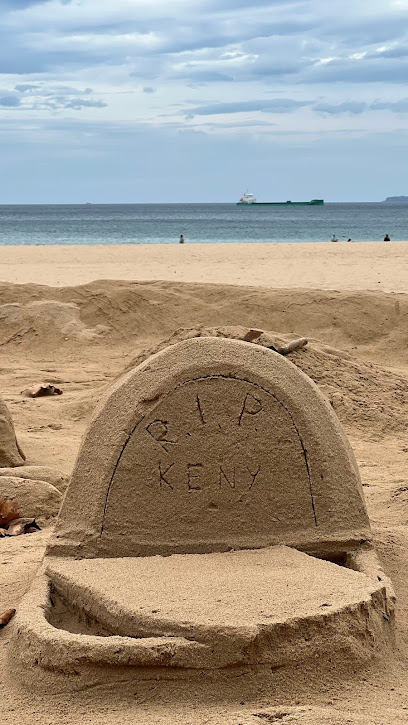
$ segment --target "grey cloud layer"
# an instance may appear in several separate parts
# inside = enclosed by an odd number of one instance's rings
[[[279,193],[288,188],[288,198],[307,198],[330,179],[330,198],[340,200],[385,198],[391,178],[396,193],[405,193],[408,97],[408,0],[229,0],[0,0],[0,141],[3,175],[2,203],[83,201],[223,201],[239,195],[247,183],[262,194],[277,179]],[[387,168],[388,174],[378,174],[378,168]]]
[[[121,73],[123,82],[139,87],[148,95],[171,84],[179,88],[206,86],[215,90],[215,102],[196,104],[185,112],[186,117],[261,112],[286,114],[307,107],[323,115],[359,114],[369,111],[389,110],[399,114],[407,111],[404,87],[408,74],[408,8],[394,6],[390,0],[288,0],[178,0],[170,7],[167,0],[83,0],[77,3],[66,0],[0,0],[0,98],[1,109],[72,109],[105,108],[106,102],[86,92],[45,90],[48,82],[29,88],[31,78],[52,78],[54,85],[82,72],[103,79],[105,69]],[[388,102],[378,85],[400,87]],[[359,85],[365,90],[373,85],[371,99],[360,98]],[[22,81],[14,86],[7,81],[8,75],[21,76]],[[273,90],[285,95],[281,98],[262,98]],[[348,97],[344,98],[344,83],[348,83]]]
[[[145,75],[149,59],[156,80],[180,78],[213,82],[231,79],[235,82],[261,78],[275,83],[291,74],[293,82],[371,81],[395,79],[396,68],[393,60],[403,58],[408,52],[408,10],[384,10],[385,0],[330,0],[277,1],[257,0],[253,3],[229,0],[178,2],[171,13],[167,3],[160,1],[149,4],[103,1],[101,8],[95,0],[85,0],[81,3],[57,2],[38,3],[27,0],[4,1],[0,5],[1,22],[0,37],[0,73],[40,73],[60,69],[125,64],[137,75]],[[232,48],[243,55],[243,63],[234,63],[224,54]],[[375,44],[390,45],[375,57]],[[349,56],[366,51],[368,57],[358,60]],[[332,62],[322,65],[319,58],[333,58]]]

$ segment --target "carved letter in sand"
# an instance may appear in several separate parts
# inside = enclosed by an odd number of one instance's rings
[[[113,534],[118,520],[127,520],[126,528],[134,527],[143,540],[151,540],[153,532],[177,531],[181,539],[204,540],[209,536],[222,540],[226,533],[238,537],[248,529],[261,533],[267,526],[278,527],[283,519],[292,518],[292,525],[313,528],[318,524],[304,446],[290,413],[278,398],[255,383],[242,379],[210,375],[175,387],[152,411],[142,425],[137,426],[124,448],[110,486],[103,526],[103,538]]]

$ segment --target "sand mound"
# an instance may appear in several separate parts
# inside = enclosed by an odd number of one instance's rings
[[[31,481],[39,481],[48,483],[57,489],[62,493],[64,493],[69,483],[69,475],[55,469],[44,466],[25,465],[18,468],[18,472],[10,468],[6,468],[0,469],[0,486],[1,484],[1,477],[8,476],[15,478],[17,472],[19,478]]]
[[[7,407],[3,400],[0,397],[0,467],[12,467],[21,466],[25,460],[25,456],[20,447],[17,441],[12,419]]]
[[[331,347],[312,339],[307,346],[289,355],[288,359],[299,367],[316,382],[330,402],[342,423],[354,430],[358,429],[371,438],[375,438],[384,433],[406,432],[408,428],[408,381],[400,375],[384,370],[377,366],[354,359],[350,354]],[[178,330],[169,338],[136,356],[128,366],[128,370],[141,363],[151,355],[179,341],[199,337],[224,337],[243,340],[249,329],[241,326],[209,327],[199,326],[191,328]],[[293,334],[282,334],[266,330],[254,343],[266,346],[280,346],[296,338]]]
[[[23,478],[6,476],[0,476],[0,500],[17,500],[19,505],[18,509],[21,517],[35,517],[40,524],[44,524],[48,520],[54,517],[58,514],[62,499],[61,493],[53,486],[45,481],[37,480],[28,480]]]
[[[16,347],[32,357],[66,357],[67,353],[101,355],[101,347],[120,346],[126,355],[145,346],[149,353],[161,348],[159,340],[173,341],[200,334],[223,335],[241,339],[242,330],[254,327],[266,330],[284,331],[287,335],[269,332],[272,343],[305,336],[312,340],[307,349],[289,357],[318,383],[345,425],[364,429],[371,438],[394,431],[406,432],[408,388],[405,376],[381,369],[381,363],[403,367],[408,361],[407,329],[408,295],[370,292],[330,292],[311,290],[275,290],[187,283],[100,281],[77,287],[53,289],[45,286],[0,284],[0,317],[3,321],[0,344],[12,354]],[[84,420],[99,398],[99,391],[87,391],[75,399],[64,400],[61,407],[72,421]],[[193,331],[178,334],[171,340],[172,333],[179,328]],[[145,358],[135,357],[134,363]]]
[[[47,300],[43,300],[22,304],[17,302],[0,305],[0,321],[2,329],[2,345],[12,341],[19,342],[24,338],[32,343],[38,337],[40,342],[45,337],[53,336],[56,342],[60,337],[91,341],[107,331],[103,326],[88,329],[80,319],[80,311],[76,304]]]
[[[0,345],[22,345],[31,349],[40,341],[42,353],[50,346],[55,352],[55,343],[67,339],[79,346],[104,342],[128,344],[130,340],[157,340],[170,335],[178,328],[200,324],[205,326],[242,325],[312,337],[340,348],[355,352],[367,359],[386,360],[392,365],[397,360],[408,362],[408,337],[406,321],[408,316],[408,295],[376,292],[343,292],[311,290],[275,290],[223,285],[158,282],[127,282],[110,280],[95,282],[76,287],[54,288],[37,285],[0,284],[1,326]]]
[[[106,386],[103,385],[96,388],[76,396],[74,400],[70,399],[66,396],[61,405],[61,409],[69,420],[75,422],[87,420],[97,404]]]
[[[393,657],[382,658],[380,665],[355,674],[348,659],[334,668],[328,652],[327,660],[315,660],[311,668],[303,668],[304,684],[294,696],[291,681],[279,670],[261,674],[256,681],[239,671],[228,682],[221,671],[201,696],[203,676],[197,685],[176,688],[173,679],[161,690],[156,683],[140,681],[136,688],[111,682],[112,672],[107,672],[107,694],[91,688],[84,699],[69,697],[67,721],[84,724],[91,715],[95,724],[127,721],[171,723],[243,723],[281,722],[343,724],[348,719],[362,724],[401,723],[406,703],[406,648],[408,629],[405,603],[408,599],[408,542],[406,531],[408,505],[406,440],[408,359],[408,295],[358,292],[323,292],[312,290],[271,290],[240,287],[173,283],[139,283],[111,281],[55,290],[45,286],[0,284],[0,305],[50,300],[75,305],[81,325],[91,330],[99,325],[110,326],[110,332],[90,340],[80,335],[67,340],[55,326],[41,327],[41,335],[12,336],[22,328],[14,323],[0,331],[3,394],[17,403],[20,389],[55,374],[65,391],[62,398],[23,402],[12,409],[18,432],[22,431],[31,461],[53,465],[54,458],[65,471],[67,451],[73,461],[83,429],[83,419],[101,391],[107,377],[116,375],[131,357],[136,357],[142,348],[152,351],[179,328],[239,326],[286,332],[278,338],[309,337],[309,347],[288,357],[316,380],[348,430],[362,470],[367,500],[386,569],[392,575],[398,595],[398,647]],[[17,607],[39,564],[50,528],[39,534],[2,539],[2,584],[0,592],[1,608]],[[61,697],[59,685],[45,697],[15,691],[5,681],[5,653],[9,647],[3,645],[2,674],[3,709],[25,724],[32,720],[34,711],[43,722],[58,721],[61,715]],[[383,431],[388,437],[381,443],[362,442],[361,438],[378,438]],[[65,427],[60,432],[48,427],[51,416]],[[406,370],[399,375],[380,368],[383,364]],[[2,471],[27,477],[23,469]],[[6,629],[0,634],[5,645],[11,630]]]

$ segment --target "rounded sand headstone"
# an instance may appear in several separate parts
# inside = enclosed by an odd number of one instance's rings
[[[23,673],[28,666],[75,676],[84,675],[87,684],[111,677],[115,667],[148,668],[155,680],[170,666],[174,679],[183,671],[265,664],[280,668],[319,659],[329,650],[331,666],[337,656],[364,662],[392,639],[394,595],[375,555],[355,457],[334,413],[313,382],[286,359],[271,350],[236,340],[197,338],[169,346],[118,380],[99,404],[83,442],[45,559],[42,573],[20,605],[14,623],[15,635],[8,653]]]
[[[73,473],[50,550],[77,556],[132,556],[182,552],[199,553],[284,544],[319,554],[335,555],[371,537],[356,461],[336,416],[313,382],[286,359],[267,349],[232,340],[206,338],[186,341],[165,349],[122,378],[100,404],[88,430]]]

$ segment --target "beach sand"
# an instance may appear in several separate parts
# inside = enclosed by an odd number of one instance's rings
[[[233,284],[279,288],[302,287],[320,289],[375,290],[408,292],[408,242],[386,243],[382,242],[342,243],[255,244],[114,245],[86,246],[0,246],[0,281],[46,284],[56,286],[83,284],[98,279],[137,280],[168,280],[200,283]]]
[[[225,245],[90,247],[0,247],[0,393],[11,411],[20,442],[31,465],[47,465],[70,473],[92,409],[106,387],[145,350],[153,347],[182,327],[252,326],[279,334],[309,337],[309,347],[292,355],[291,360],[312,377],[329,400],[347,432],[358,460],[376,544],[385,570],[392,578],[398,599],[396,650],[358,669],[324,663],[293,681],[279,672],[238,674],[226,683],[222,675],[202,685],[185,683],[142,681],[70,694],[42,694],[29,689],[31,676],[27,671],[27,689],[21,690],[7,675],[8,626],[0,632],[0,680],[2,723],[103,725],[256,725],[267,721],[302,725],[374,725],[408,723],[408,327],[408,243],[333,244]],[[50,530],[49,526],[40,533],[0,540],[0,612],[18,604],[38,568]],[[40,382],[52,382],[64,390],[62,396],[34,400],[21,397],[21,390]]]

